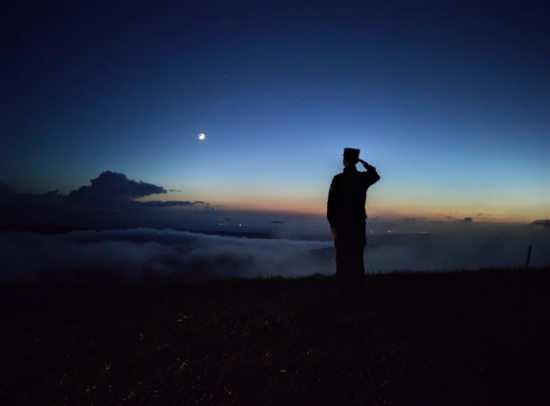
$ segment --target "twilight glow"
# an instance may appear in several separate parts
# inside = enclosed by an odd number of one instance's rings
[[[361,148],[361,158],[377,168],[382,180],[369,190],[366,204],[369,217],[400,218],[410,216],[442,221],[467,217],[496,222],[526,222],[550,218],[550,48],[545,40],[550,32],[544,15],[519,2],[492,6],[465,2],[440,10],[418,3],[402,4],[399,10],[378,1],[335,7],[320,1],[305,9],[275,2],[258,2],[241,9],[225,2],[190,5],[186,1],[169,9],[147,3],[122,1],[89,4],[87,9],[45,4],[30,12],[14,6],[9,12],[14,23],[5,29],[10,40],[1,69],[0,181],[20,192],[44,193],[56,189],[66,195],[108,170],[127,175],[129,179],[160,185],[169,192],[145,197],[141,201],[201,201],[229,210],[324,214],[331,177],[342,170],[341,155],[345,147]]]

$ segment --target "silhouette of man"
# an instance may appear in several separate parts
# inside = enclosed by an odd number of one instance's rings
[[[335,276],[340,291],[344,293],[353,293],[363,288],[365,271],[363,257],[363,252],[366,245],[366,213],[365,206],[367,189],[373,184],[377,182],[380,178],[375,168],[359,158],[359,149],[345,148],[343,158],[344,171],[333,178],[330,188],[327,205],[327,216],[334,239],[336,251],[336,261],[337,267]],[[365,168],[367,172],[358,172],[355,166],[357,162],[361,162]]]

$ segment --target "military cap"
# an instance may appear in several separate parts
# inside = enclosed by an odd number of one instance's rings
[[[359,161],[359,157],[360,149],[346,148],[345,147],[343,156],[347,161],[355,163]]]

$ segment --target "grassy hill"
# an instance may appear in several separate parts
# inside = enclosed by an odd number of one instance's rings
[[[343,297],[335,290],[333,277],[314,276],[298,279],[223,280],[191,284],[182,283],[116,287],[0,286],[2,326],[0,357],[0,405],[186,405],[190,404],[277,405],[371,404],[376,405],[457,405],[548,404],[546,371],[550,360],[550,343],[548,332],[550,301],[550,269],[528,271],[511,269],[439,273],[397,273],[366,276],[366,290],[356,297]]]

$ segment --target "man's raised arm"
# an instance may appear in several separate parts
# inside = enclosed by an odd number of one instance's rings
[[[376,168],[370,165],[366,162],[360,159],[359,161],[362,163],[366,170],[365,174],[367,181],[367,187],[377,182],[380,178],[376,170]]]

